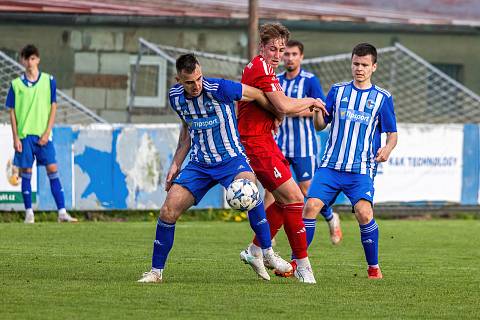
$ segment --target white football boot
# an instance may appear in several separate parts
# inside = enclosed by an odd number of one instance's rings
[[[250,250],[250,246],[243,250],[240,254],[240,258],[245,264],[249,264],[257,275],[261,277],[262,279],[266,280],[270,280],[270,277],[265,267],[262,256],[256,256],[252,254]]]
[[[58,213],[58,216],[57,221],[60,222],[67,222],[74,223],[78,222],[78,219],[75,218],[70,216],[66,211],[65,209],[60,209]]]
[[[316,282],[311,266],[297,266],[296,270],[294,272],[294,276],[301,282],[311,284],[315,284]]]
[[[336,245],[340,243],[343,237],[343,236],[340,224],[340,219],[338,214],[334,212],[333,214],[333,218],[329,221],[328,222],[330,234],[330,239],[333,245]]]
[[[137,282],[142,283],[158,283],[162,282],[163,276],[162,277],[163,270],[157,271],[155,271],[151,270],[151,271],[143,273],[142,278],[137,281]]]
[[[34,224],[35,220],[34,215],[34,213],[32,209],[27,209],[25,212],[25,216],[24,223],[27,224]]]
[[[272,248],[271,248],[267,250],[266,251],[263,258],[265,267],[269,269],[273,269],[283,274],[291,272],[293,269],[291,264],[279,256],[278,253],[274,252]]]

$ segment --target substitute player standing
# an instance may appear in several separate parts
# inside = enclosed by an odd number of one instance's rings
[[[301,282],[310,283],[316,283],[308,257],[305,227],[301,217],[304,205],[304,197],[300,189],[292,177],[288,162],[278,147],[272,134],[276,127],[276,122],[282,119],[285,114],[292,112],[301,112],[310,108],[325,111],[324,103],[312,98],[295,99],[286,96],[281,87],[274,71],[278,66],[282,58],[289,35],[288,29],[280,24],[265,24],[260,27],[260,37],[259,54],[244,69],[242,77],[242,83],[261,89],[266,95],[273,107],[272,113],[252,102],[240,102],[238,119],[240,136],[253,170],[264,187],[273,194],[276,201],[267,208],[267,219],[270,224],[270,231],[273,238],[283,224],[293,253],[296,259],[292,266],[298,265],[294,273]],[[260,256],[261,252],[258,239],[255,238],[245,251],[241,252],[241,259],[248,263],[252,256]]]
[[[58,209],[58,222],[77,222],[77,218],[72,218],[66,211],[65,207],[64,192],[60,181],[56,162],[54,145],[51,140],[52,136],[51,132],[54,124],[57,106],[56,99],[56,82],[53,76],[39,70],[40,56],[39,51],[34,45],[26,45],[21,52],[21,61],[25,68],[25,72],[19,77],[13,80],[7,95],[6,106],[9,111],[13,137],[13,143],[15,151],[14,165],[20,168],[22,181],[21,188],[25,209],[25,223],[34,223],[34,214],[32,206],[31,184],[32,168],[35,158],[39,166],[46,166],[47,174],[50,181],[51,191]]]
[[[317,165],[316,156],[318,152],[318,143],[313,121],[313,113],[308,109],[299,113],[290,114],[286,116],[279,129],[276,139],[278,145],[284,155],[289,162],[294,173],[299,186],[304,196],[306,196]],[[286,70],[277,76],[284,92],[289,97],[296,98],[311,97],[325,101],[325,97],[319,79],[313,74],[303,69],[301,65],[304,57],[304,46],[300,41],[294,40],[288,40],[283,58],[284,65]],[[328,223],[331,242],[336,245],[342,240],[342,234],[339,216],[329,207],[324,207],[321,211],[322,215]],[[315,228],[316,220],[304,219],[305,229]],[[274,200],[270,193],[265,198],[265,206],[268,207]],[[314,234],[307,231],[307,242],[311,243]]]
[[[354,47],[351,58],[351,65],[353,81],[333,85],[327,96],[326,105],[329,115],[325,116],[316,112],[314,118],[316,130],[322,130],[331,122],[328,144],[319,169],[316,172],[308,193],[308,198],[304,211],[304,217],[315,219],[323,205],[331,205],[338,193],[343,191],[350,200],[359,224],[361,239],[368,265],[368,277],[374,279],[381,279],[382,275],[378,262],[378,247],[379,235],[378,226],[373,216],[373,203],[374,191],[373,180],[376,173],[377,163],[387,161],[397,142],[397,129],[392,96],[389,92],[371,83],[371,77],[377,66],[377,50],[372,44],[362,43]],[[381,133],[387,133],[386,144],[381,147]]]
[[[193,54],[184,54],[176,60],[177,84],[169,90],[169,97],[171,106],[181,119],[182,123],[177,149],[167,175],[166,184],[167,197],[160,211],[156,229],[156,235],[153,245],[152,266],[151,271],[145,273],[138,282],[162,282],[163,270],[169,253],[173,245],[176,222],[182,213],[201,200],[208,190],[220,182],[226,189],[235,179],[247,179],[255,183],[256,179],[249,165],[239,138],[235,115],[235,101],[255,101],[260,105],[267,107],[268,101],[260,90],[235,82],[222,79],[204,78],[199,62]],[[259,201],[256,207],[248,212],[250,224],[261,244],[261,257],[253,257],[249,262],[256,273],[265,280],[271,280],[264,266],[264,260],[287,272],[292,270],[291,265],[272,251],[269,225],[267,221],[263,202]],[[183,161],[191,150],[190,160],[186,167],[180,171]]]

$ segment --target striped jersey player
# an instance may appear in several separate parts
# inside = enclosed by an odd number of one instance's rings
[[[324,116],[316,113],[314,119],[316,128],[322,130],[329,122],[331,126],[325,153],[322,158],[320,167],[316,172],[308,193],[308,198],[304,213],[306,218],[315,218],[319,210],[325,205],[330,205],[339,192],[343,192],[350,200],[360,227],[361,240],[368,266],[368,277],[372,279],[378,279],[383,277],[378,262],[378,245],[379,237],[378,226],[373,216],[374,178],[378,162],[387,161],[397,142],[397,129],[392,96],[389,92],[373,84],[370,79],[377,67],[377,52],[375,47],[366,43],[362,43],[353,48],[351,62],[353,81],[333,85],[327,96],[326,105],[329,116]],[[381,133],[386,133],[386,145],[381,145]]]
[[[178,84],[169,91],[170,105],[180,118],[182,123],[177,149],[167,175],[165,188],[168,193],[157,222],[156,235],[153,244],[152,265],[151,270],[143,275],[139,282],[162,282],[163,272],[169,252],[173,246],[176,221],[185,210],[198,203],[213,186],[220,184],[226,188],[236,179],[245,179],[255,183],[256,178],[247,160],[238,132],[235,113],[235,101],[256,101],[261,105],[268,106],[268,101],[260,90],[235,82],[222,79],[204,78],[199,62],[193,54],[186,54],[179,57],[176,62]],[[248,212],[250,225],[261,243],[262,258],[252,262],[252,269],[261,277],[266,280],[270,279],[264,265],[264,260],[285,272],[291,271],[291,265],[274,253],[271,244],[270,228],[262,201],[258,201],[257,205]],[[190,152],[190,160],[182,170],[182,164]]]

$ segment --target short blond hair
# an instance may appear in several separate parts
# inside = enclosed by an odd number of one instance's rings
[[[268,23],[260,26],[259,32],[260,42],[263,44],[267,44],[270,40],[279,38],[284,40],[286,44],[289,40],[290,34],[289,30],[286,27],[279,23]]]

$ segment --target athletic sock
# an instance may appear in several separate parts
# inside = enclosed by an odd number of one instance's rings
[[[302,215],[304,204],[302,203],[294,203],[283,205],[284,224],[284,228],[288,238],[292,251],[292,255],[299,259],[304,258],[308,256],[307,251],[307,242],[306,235],[305,226],[302,220]]]
[[[156,235],[153,247],[152,262],[152,269],[164,269],[165,264],[169,253],[173,245],[174,239],[175,227],[175,223],[169,223],[165,222],[158,218],[156,230]]]
[[[314,237],[316,225],[316,219],[311,219],[303,218],[303,220],[305,227],[306,235],[307,247],[309,247]],[[291,255],[292,260],[297,258],[295,256],[292,252],[292,257]]]
[[[323,217],[324,217],[327,222],[333,219],[333,209],[331,207],[323,206],[320,212]]]
[[[267,220],[264,205],[262,200],[257,206],[249,211],[248,214],[250,225],[252,229],[255,233],[257,239],[262,249],[266,249],[271,247],[271,241],[270,228],[269,224]]]
[[[50,181],[51,191],[55,201],[58,210],[65,208],[64,191],[63,189],[60,181],[58,172],[54,172],[52,173],[48,173],[48,177]]]
[[[32,204],[31,185],[31,180],[32,174],[30,173],[22,172],[21,175],[22,179],[21,188],[25,209],[27,210],[32,208]]]
[[[361,234],[361,239],[365,254],[366,259],[369,266],[374,266],[378,265],[378,247],[379,233],[378,226],[374,218],[368,223],[363,225],[359,225]]]
[[[283,209],[277,202],[273,202],[265,211],[266,211],[266,217],[269,224],[270,230],[270,234],[271,238],[274,238],[278,231],[282,226],[284,221]],[[253,240],[253,242],[255,245],[260,247],[261,245],[256,236]]]

